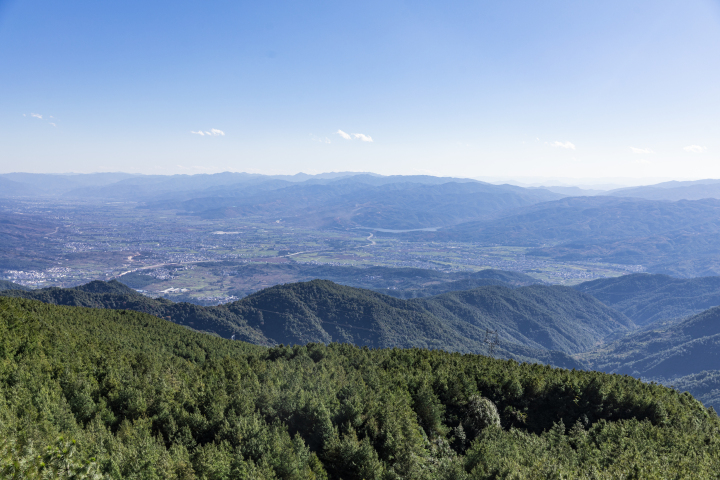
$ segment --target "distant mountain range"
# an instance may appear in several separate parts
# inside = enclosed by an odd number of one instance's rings
[[[432,184],[410,183],[392,183],[376,186],[355,182],[345,182],[341,179],[326,185],[313,185],[301,184],[244,196],[214,196],[184,201],[178,207],[188,213],[206,218],[250,217],[254,216],[278,218],[285,222],[324,227],[353,226],[399,230],[440,227],[486,217],[504,211],[558,198],[560,195],[543,190],[529,190],[511,186],[499,186],[475,182]]]
[[[542,189],[528,189],[507,185],[494,185],[470,179],[426,176],[382,176],[371,174],[340,173],[319,175],[273,176],[226,172],[212,175],[138,176],[123,174],[62,175],[18,174],[0,175],[0,181],[10,182],[9,188],[0,190],[0,196],[53,196],[89,200],[142,202],[146,208],[179,210],[188,214],[206,218],[257,217],[316,227],[358,226],[399,230],[440,227],[482,218],[504,211],[562,197],[562,195]]]
[[[214,174],[176,175],[144,175],[116,172],[112,173],[78,174],[52,174],[14,173],[0,174],[0,197],[15,196],[65,196],[71,198],[96,198],[122,200],[145,200],[164,195],[174,196],[192,192],[189,197],[203,197],[207,194],[220,193],[224,195],[237,189],[265,183],[273,184],[277,187],[286,187],[295,184],[361,183],[374,186],[403,183],[434,185],[449,183],[475,182],[484,183],[474,179],[417,175],[404,175],[385,176],[367,172],[331,172],[311,175],[303,173],[292,175],[269,175],[229,172]],[[672,181],[643,186],[619,188],[612,190],[566,186],[534,186],[523,189],[527,190],[544,190],[567,196],[593,196],[600,195],[673,201],[712,198],[720,199],[720,179],[703,179],[694,181]]]
[[[636,199],[605,197],[570,197],[562,199],[540,203],[515,210],[491,220],[464,223],[446,228],[434,236],[440,239],[462,240],[509,245],[542,245],[550,243],[564,243],[591,242],[595,244],[610,241],[666,234],[677,231],[698,231],[705,225],[720,225],[720,200],[661,202]]]
[[[610,191],[603,194],[621,197],[634,197],[652,200],[679,201],[677,200],[697,200],[711,198],[720,199],[720,180],[714,179],[707,179],[695,181],[671,181],[647,186],[624,188]]]
[[[475,242],[483,244],[512,245],[536,247],[527,254],[562,261],[598,261],[630,265],[642,265],[652,272],[691,277],[720,274],[720,243],[716,240],[720,230],[720,200],[713,199],[671,202],[609,197],[570,197],[537,204],[498,214],[496,218],[463,223],[448,227],[436,232],[417,232],[412,234],[413,238],[426,240]]]
[[[720,274],[720,243],[715,240],[720,232],[720,180],[703,180],[691,182],[668,182],[650,186],[610,191],[601,196],[573,196],[577,191],[488,184],[470,179],[424,176],[381,176],[373,174],[345,172],[316,175],[274,176],[228,172],[212,175],[145,176],[116,173],[84,175],[0,174],[0,197],[58,197],[87,201],[119,201],[136,202],[140,208],[162,210],[208,219],[248,218],[322,229],[378,228],[377,235],[403,235],[405,239],[472,242],[484,245],[511,245],[534,248],[526,253],[559,261],[592,261],[643,266],[650,272],[690,277]],[[25,224],[16,222],[17,216],[2,214],[1,227],[13,242],[24,235]],[[26,265],[30,268],[42,259],[23,259],[19,249],[12,260],[13,265]],[[38,222],[53,225],[50,221],[27,217],[28,226]]]

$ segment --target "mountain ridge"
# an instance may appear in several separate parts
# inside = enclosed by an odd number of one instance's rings
[[[206,307],[145,297],[139,294],[116,293],[116,289],[126,289],[118,282],[94,282],[78,289],[48,288],[30,292],[4,291],[0,295],[37,299],[49,303],[79,306],[137,310],[170,320],[197,330],[215,333],[227,338],[233,336],[262,345],[338,341],[379,348],[394,347],[422,347],[476,353],[486,352],[488,330],[497,331],[501,342],[497,348],[498,354],[525,360],[554,358],[565,366],[582,367],[568,356],[609,334],[627,331],[635,327],[625,316],[610,310],[592,297],[569,288],[537,285],[532,287],[493,286],[414,300],[403,300],[368,290],[345,286],[321,280],[269,287],[236,302],[214,307]],[[582,324],[584,328],[568,328],[571,321]],[[544,340],[539,341],[532,337],[541,332]],[[565,301],[571,308],[563,307]]]

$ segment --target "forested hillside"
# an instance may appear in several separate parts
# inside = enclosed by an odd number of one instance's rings
[[[424,287],[413,289],[404,290],[392,289],[376,289],[379,293],[383,293],[398,298],[408,299],[417,298],[430,297],[450,292],[474,289],[479,287],[488,286],[510,286],[512,285],[497,279],[487,278],[467,279],[459,280],[443,283],[439,283]]]
[[[5,280],[0,280],[0,291],[7,290],[22,290],[27,291],[31,290],[30,288]]]
[[[105,282],[94,281],[85,285],[72,288],[60,288],[54,287],[29,291],[7,290],[1,291],[0,295],[34,299],[50,304],[112,309],[126,309],[146,313],[178,323],[194,329],[228,338],[234,335],[239,339],[262,345],[271,344],[261,333],[248,326],[244,319],[222,307],[204,307],[187,303],[176,303],[160,298],[155,299],[143,295],[116,281]]]
[[[317,280],[270,287],[236,302],[214,307],[206,307],[146,297],[117,282],[96,282],[70,289],[49,288],[32,291],[3,291],[1,295],[35,299],[54,304],[100,308],[129,309],[151,314],[191,328],[228,338],[232,337],[263,345],[344,342],[377,348],[398,347],[416,347],[483,354],[488,351],[488,330],[496,331],[499,343],[495,348],[498,355],[525,361],[539,361],[569,368],[580,368],[582,364],[566,355],[589,349],[607,335],[628,332],[635,327],[625,316],[608,308],[592,297],[569,288],[537,285],[528,287],[489,286],[422,299],[403,300],[367,290],[338,285],[328,281]]]
[[[466,291],[453,292],[426,299],[420,299],[413,301],[438,317],[457,324],[470,324],[481,329],[491,329],[499,331],[503,340],[544,349],[575,353],[586,350],[600,343],[606,336],[616,333],[625,333],[634,330],[633,322],[623,315],[609,308],[589,295],[581,294],[568,287],[535,285],[513,289],[501,286],[482,287]]]
[[[617,341],[578,356],[591,368],[607,372],[626,374],[660,382],[690,391],[708,405],[720,406],[720,307],[714,307],[676,324],[662,325],[655,329],[633,333]]]
[[[371,349],[339,344],[267,348],[197,333],[153,316],[125,310],[103,310],[56,306],[25,299],[1,298],[0,303],[0,473],[4,478],[285,479],[378,479],[603,478],[712,478],[720,469],[720,420],[690,396],[662,386],[642,383],[630,377],[560,369],[478,356],[419,349]]]
[[[714,306],[720,305],[720,277],[704,277],[685,279],[671,277],[667,275],[634,274],[624,276],[590,281],[574,286],[579,291],[588,293],[607,305],[623,313],[639,325],[650,325],[656,322],[679,320],[686,316],[698,313]]]
[[[715,307],[679,323],[661,329],[638,332],[627,336],[596,351],[583,355],[593,368],[648,378],[659,378],[670,379],[707,370],[720,369],[720,307]]]

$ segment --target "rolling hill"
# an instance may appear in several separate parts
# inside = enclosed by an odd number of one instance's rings
[[[573,288],[579,291],[590,294],[605,304],[626,315],[636,324],[641,326],[650,325],[656,322],[678,321],[687,316],[695,314],[712,307],[720,305],[720,277],[704,277],[684,279],[655,274],[633,274],[619,277],[594,280],[577,285]]]
[[[592,352],[588,352],[580,356],[594,368],[607,372],[629,374],[646,378],[672,379],[708,370],[714,370],[720,368],[720,307],[713,307],[680,323],[659,329],[634,333]]]
[[[713,307],[676,324],[662,327],[652,330],[633,333],[617,341],[577,356],[591,368],[610,373],[626,374],[671,385],[681,386],[709,405],[719,406],[720,392],[720,332],[720,307]]]
[[[459,224],[434,232],[414,233],[414,239],[477,242],[490,245],[511,245],[536,247],[527,254],[562,261],[593,261],[646,266],[648,271],[686,277],[716,275],[720,272],[720,244],[715,240],[720,232],[720,200],[712,199],[692,201],[684,200],[673,202],[596,196],[592,197],[575,197],[540,203],[502,214],[497,218]]]
[[[569,287],[535,285],[513,289],[501,286],[480,287],[472,290],[448,293],[434,297],[413,301],[436,316],[463,328],[468,324],[477,327],[482,331],[486,329],[497,330],[503,340],[543,349],[575,353],[587,350],[600,343],[607,335],[630,332],[635,328],[633,322],[623,315],[607,307],[589,295],[581,294]],[[472,335],[469,330],[465,335]]]
[[[488,352],[487,330],[496,330],[500,341],[496,354],[520,360],[537,360],[570,367],[582,367],[567,355],[590,347],[606,336],[631,330],[634,326],[626,317],[609,309],[590,296],[565,287],[536,286],[516,288],[500,286],[485,287],[427,298],[404,300],[367,290],[339,285],[329,281],[316,280],[267,288],[236,302],[214,307],[206,307],[145,297],[115,281],[106,283],[97,281],[74,289],[49,288],[29,292],[3,291],[0,295],[37,299],[47,303],[98,308],[129,309],[151,314],[197,330],[240,339],[263,345],[344,342],[376,348],[397,347],[417,347],[474,353]]]
[[[8,281],[4,280],[0,280],[0,291],[7,290],[13,290],[30,291],[31,289],[22,285]]]
[[[243,319],[221,307],[204,307],[187,303],[174,303],[163,298],[155,299],[145,296],[114,280],[109,282],[96,281],[74,288],[62,288],[52,287],[28,291],[6,290],[0,292],[2,296],[33,299],[51,304],[92,308],[100,308],[117,310],[124,309],[142,312],[179,323],[193,329],[228,338],[235,334],[237,339],[243,339],[257,344],[266,345],[271,344],[261,333],[249,327]]]

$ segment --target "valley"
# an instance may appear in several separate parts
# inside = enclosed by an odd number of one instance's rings
[[[548,283],[572,285],[589,279],[610,277],[644,270],[644,266],[607,263],[599,259],[576,261],[559,261],[534,255],[535,247],[486,245],[472,242],[444,242],[417,240],[394,234],[356,227],[319,230],[256,218],[211,220],[182,215],[175,211],[157,211],[140,208],[136,203],[100,204],[76,202],[0,201],[0,216],[8,221],[37,222],[33,233],[11,231],[8,223],[8,235],[14,235],[18,243],[5,243],[0,250],[0,277],[21,284],[36,287],[77,285],[94,279],[139,278],[133,284],[156,296],[169,289],[186,289],[189,297],[201,302],[240,296],[277,283],[296,281],[308,277],[300,273],[283,274],[274,266],[285,265],[293,272],[312,271],[318,267],[361,267],[410,268],[448,272],[473,272],[488,268],[522,272]],[[232,273],[249,265],[264,266],[268,272],[251,278]],[[378,275],[358,272],[357,277],[374,277]],[[376,286],[393,287],[376,281]]]

